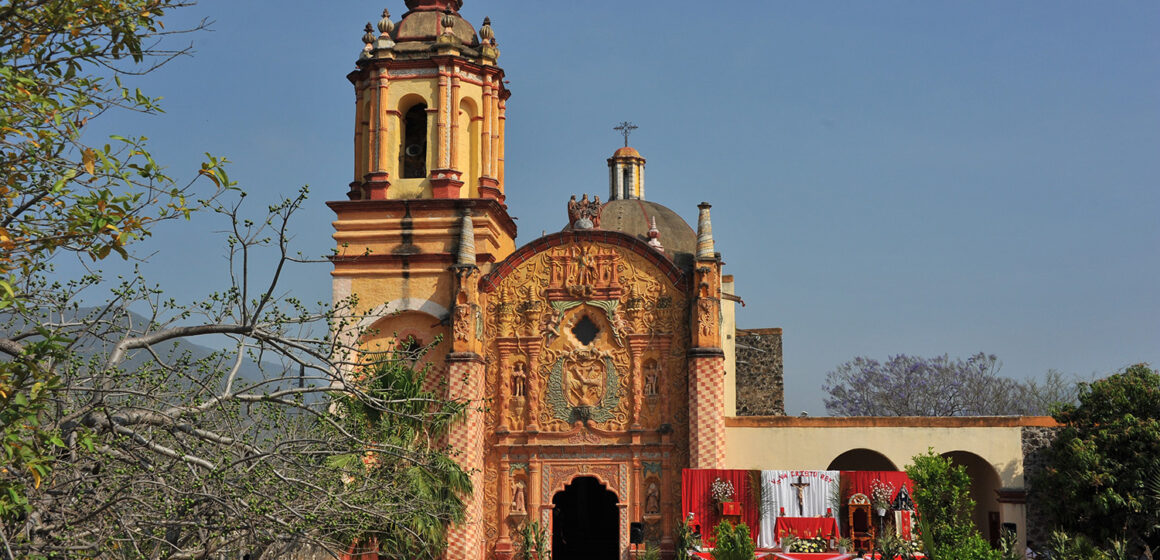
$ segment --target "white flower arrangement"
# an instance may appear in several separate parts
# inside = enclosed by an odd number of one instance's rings
[[[893,483],[885,483],[875,479],[871,485],[871,501],[874,507],[878,509],[890,509],[895,491]]]
[[[717,478],[711,485],[710,490],[713,500],[719,503],[730,502],[733,498],[735,493],[735,489],[733,485],[730,481]]]

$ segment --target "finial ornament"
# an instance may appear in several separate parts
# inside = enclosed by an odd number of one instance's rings
[[[476,266],[476,253],[474,239],[474,231],[473,222],[470,212],[465,212],[462,218],[459,245],[456,261],[456,265],[461,266]]]
[[[656,223],[656,216],[650,216],[650,225],[647,234],[648,240],[647,244],[657,250],[664,253],[664,249],[660,241],[660,233]]]
[[[478,32],[481,42],[486,45],[494,46],[495,42],[494,39],[494,32],[491,26],[491,21],[489,17],[485,17],[483,23]]]
[[[444,14],[441,19],[441,22],[444,29],[444,33],[450,34],[455,23],[455,19],[452,11],[449,9],[444,12]]]
[[[371,23],[367,22],[364,29],[364,34],[362,37],[362,41],[364,42],[364,46],[360,55],[360,59],[366,59],[372,57],[373,43],[376,37],[374,34]]]
[[[633,130],[640,128],[631,122],[627,121],[623,121],[617,126],[613,129],[620,132],[624,137],[624,146],[628,148],[628,139]]]
[[[710,217],[710,211],[711,205],[705,201],[698,205],[699,211],[697,234],[696,259],[715,259],[715,250]]]
[[[393,30],[395,26],[394,22],[392,20],[388,9],[384,9],[382,13],[382,18],[378,23],[377,27],[381,35],[389,35]]]

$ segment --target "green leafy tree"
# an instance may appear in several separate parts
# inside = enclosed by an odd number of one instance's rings
[[[158,112],[157,100],[123,84],[122,77],[146,73],[187,50],[163,47],[163,37],[199,29],[164,30],[160,18],[170,9],[186,4],[173,0],[5,0],[0,3],[0,309],[23,309],[32,304],[51,257],[63,250],[96,262],[114,253],[126,259],[130,243],[148,236],[153,225],[164,220],[187,217],[192,210],[186,198],[193,184],[177,185],[152,158],[142,137],[115,135],[101,140],[84,134],[94,120],[111,111]],[[43,414],[61,385],[57,366],[64,358],[64,339],[49,329],[42,329],[24,343],[0,338],[0,351],[9,358],[0,365],[0,437],[5,468],[0,474],[0,516],[29,514],[28,488],[38,489],[55,465],[53,454],[66,446],[59,433],[45,427]],[[211,157],[199,172],[222,189],[231,185],[220,160]]]
[[[447,427],[464,413],[464,403],[445,402],[422,390],[425,370],[410,367],[419,356],[381,356],[386,363],[374,364],[350,342],[360,340],[351,301],[315,306],[281,294],[280,281],[294,267],[311,265],[290,250],[287,233],[292,214],[304,203],[306,192],[273,204],[261,218],[248,219],[220,160],[212,157],[180,184],[149,154],[145,139],[127,134],[95,139],[92,122],[114,111],[159,112],[157,101],[128,83],[187,50],[169,47],[175,35],[199,29],[167,30],[161,18],[188,3],[180,0],[0,0],[0,365],[0,558],[117,558],[182,559],[226,557],[281,558],[308,545],[340,553],[355,543],[411,558],[439,557],[445,525],[463,519],[462,497],[471,490],[468,477],[451,460],[443,442]],[[132,261],[136,250],[166,220],[187,218],[197,209],[207,209],[223,222],[227,258],[220,285],[182,303],[123,263],[111,291],[103,287],[113,254]],[[65,254],[93,263],[92,272],[68,278],[54,273],[50,262]],[[216,350],[192,344],[207,338]]]
[[[921,521],[920,529],[928,554],[936,560],[1001,560],[1001,553],[990,548],[989,544],[982,538],[971,519],[974,502],[969,496],[971,482],[964,466],[954,464],[947,458],[934,454],[931,449],[925,454],[914,456],[912,465],[906,467],[907,476],[913,481],[914,491],[913,495]]]
[[[1103,547],[1114,540],[1127,540],[1137,552],[1154,550],[1160,537],[1160,496],[1151,485],[1160,471],[1160,373],[1145,364],[1137,364],[1109,377],[1081,386],[1078,405],[1065,405],[1054,416],[1063,426],[1047,453],[1048,467],[1031,481],[1035,500],[1057,525],[1069,533],[1087,536]]]

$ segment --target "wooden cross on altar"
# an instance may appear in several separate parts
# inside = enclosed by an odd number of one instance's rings
[[[789,484],[797,490],[797,499],[799,507],[799,516],[804,516],[804,490],[811,484],[807,482],[803,482],[802,477],[798,475],[798,482]]]
[[[620,132],[624,136],[625,142],[625,147],[628,147],[628,138],[632,131],[639,127],[628,121],[620,122],[614,129]]]

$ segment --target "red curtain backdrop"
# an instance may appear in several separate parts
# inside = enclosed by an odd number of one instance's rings
[[[843,502],[847,502],[851,494],[862,493],[871,498],[872,480],[878,480],[884,483],[894,484],[894,493],[891,497],[892,502],[896,497],[904,484],[912,497],[913,495],[913,484],[904,471],[842,471]]]
[[[735,490],[734,501],[740,502],[742,507],[741,521],[748,526],[751,538],[756,539],[760,521],[759,511],[760,493],[760,471],[704,469],[684,469],[682,475],[682,517],[687,518],[689,511],[695,514],[693,525],[700,525],[703,544],[712,546],[712,530],[722,519],[717,505],[712,499],[710,488],[714,480],[720,478],[731,482]]]

